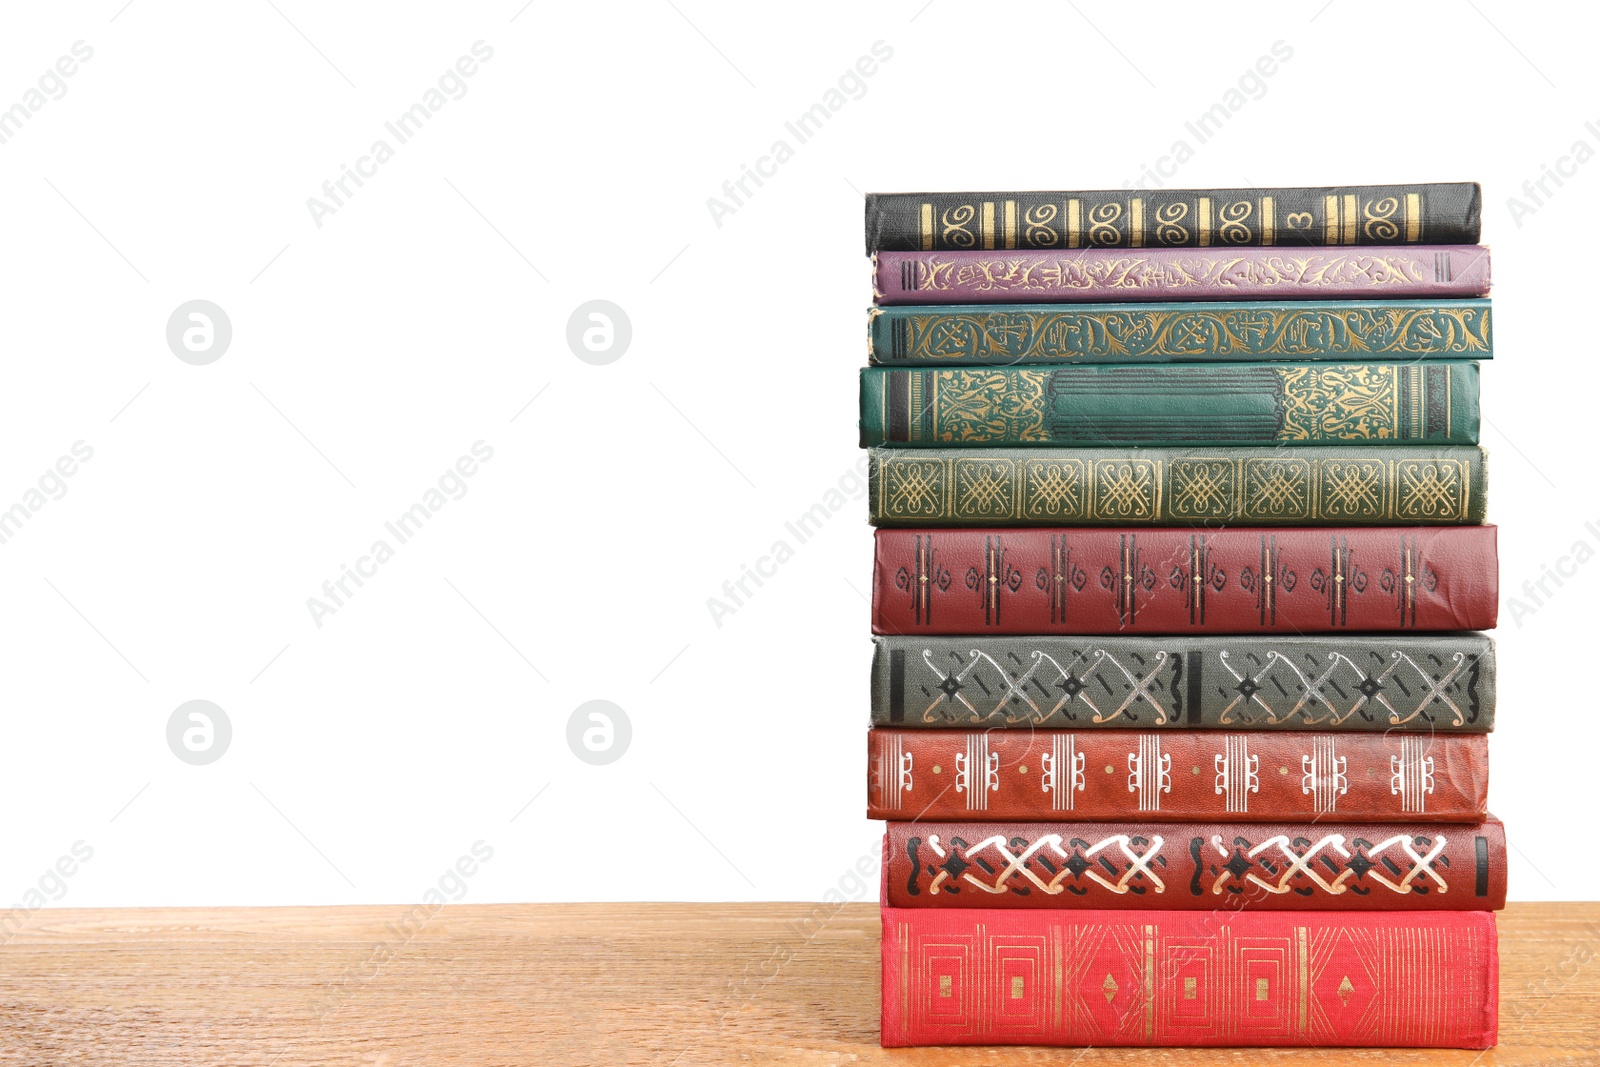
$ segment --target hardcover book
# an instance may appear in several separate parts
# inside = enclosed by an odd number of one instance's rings
[[[1095,728],[1362,731],[1441,733],[1491,731],[1495,712],[1495,659],[1492,639],[1482,633],[1344,634],[1322,636],[1048,637],[874,637],[870,720],[876,725],[912,728]]]
[[[883,305],[1078,303],[1141,301],[1392,299],[1432,299],[1485,296],[1491,283],[1489,249],[1475,245],[1432,246],[1397,249],[1348,250],[1216,249],[1137,249],[1099,248],[1082,251],[1030,252],[953,251],[945,252],[879,252],[874,255],[874,302]]]
[[[1168,525],[1173,526],[1255,525],[1478,524],[1486,517],[1485,453],[1475,446],[1355,445],[1284,448],[1264,447],[1213,449],[1153,447],[1134,449],[1088,448],[872,449],[869,454],[869,522],[884,526]]]
[[[1115,909],[1347,911],[1498,910],[1506,903],[1507,856],[1503,825],[1493,818],[1462,825],[1323,823],[1264,824],[1227,818],[1211,824],[1162,823],[1135,816],[1110,823],[971,823],[897,822],[889,824],[884,847],[884,898],[887,905],[906,908]]]
[[[882,913],[882,1044],[886,1047],[921,1045],[1173,1046],[1383,1046],[1489,1048],[1497,1041],[1498,959],[1494,914],[1487,912],[1239,912],[934,910],[885,908]]]
[[[868,731],[868,818],[961,820],[1114,819],[1136,812],[1146,818],[1196,822],[1231,817],[1282,820],[1333,818],[1356,822],[1381,822],[1409,818],[1438,822],[1475,822],[1487,811],[1487,736],[1480,734],[1254,732],[1129,730],[910,730],[879,727]]]
[[[1069,363],[1132,363],[1216,361],[1488,359],[1494,356],[1489,299],[1437,301],[1375,299],[1364,301],[1318,301],[972,306],[875,307],[869,310],[869,359],[873,364],[955,366]]]
[[[1253,189],[1048,191],[867,194],[864,202],[867,253],[885,250],[1042,249],[1305,245],[1476,244],[1480,233],[1481,193],[1478,183],[1433,183],[1404,185]]]
[[[1246,527],[1203,531],[1145,528],[878,529],[875,533],[873,632],[881,635],[1286,633],[1492,630],[1498,613],[1496,529],[1492,526],[1259,529]]]
[[[1061,367],[1005,367],[920,370],[873,367],[861,369],[861,446],[893,445],[898,447],[1201,446],[1351,445],[1391,443],[1477,444],[1479,427],[1477,363],[1451,361],[1426,363],[1081,365]]]

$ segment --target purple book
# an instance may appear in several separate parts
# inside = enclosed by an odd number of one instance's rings
[[[1126,301],[1281,300],[1475,297],[1487,294],[1490,283],[1489,249],[1475,245],[1335,250],[1267,248],[1223,249],[1099,249],[1053,252],[977,251],[881,252],[874,255],[874,299],[880,305],[1108,302]]]

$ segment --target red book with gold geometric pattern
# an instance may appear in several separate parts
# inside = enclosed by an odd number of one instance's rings
[[[1495,918],[1488,912],[1271,912],[914,910],[883,908],[881,1045],[1204,1046],[1322,1046],[1488,1048],[1497,1042],[1498,964]]]
[[[1009,820],[1111,820],[1135,817],[1158,821],[1342,820],[1352,822],[1477,822],[1487,810],[1488,750],[1486,734],[1252,732],[1097,729],[989,730],[899,729],[880,727],[868,731],[868,817],[872,819]]]

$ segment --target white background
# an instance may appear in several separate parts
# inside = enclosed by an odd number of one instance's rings
[[[1216,186],[1482,180],[1501,352],[1482,378],[1506,596],[1582,541],[1600,549],[1594,482],[1596,161],[1518,221],[1506,201],[1581,139],[1600,149],[1592,14],[1509,3],[1184,5],[883,3],[387,4],[104,2],[7,6],[0,35],[0,108],[16,103],[80,39],[94,54],[0,149],[5,224],[0,269],[0,510],[17,502],[80,439],[94,454],[0,551],[3,742],[0,907],[19,900],[80,840],[94,855],[49,890],[60,906],[414,902],[478,840],[494,851],[459,892],[472,901],[872,897],[876,826],[863,819],[870,537],[858,496],[803,546],[783,529],[857,467],[855,387],[869,287],[860,224],[864,190],[1117,187],[1186,139],[1194,153],[1168,185]],[[1492,808],[1508,822],[1515,899],[1600,898],[1600,855],[1590,842],[1600,737],[1593,622],[1600,563],[1588,562],[1516,625],[1502,600],[1500,728],[1492,739]],[[316,626],[306,602],[359,557],[478,440],[494,457],[343,606]],[[568,715],[594,697],[616,701],[632,719],[632,746],[608,767],[580,763],[565,743]],[[181,763],[165,742],[167,717],[189,699],[216,701],[234,727],[230,749],[209,767]],[[226,309],[232,347],[209,367],[180,363],[164,341],[167,316],[196,297]],[[632,346],[609,367],[580,363],[564,341],[569,314],[595,297],[627,310]],[[406,145],[385,130],[481,39],[494,54]],[[1185,129],[1280,40],[1294,53],[1204,145]],[[881,40],[893,54],[805,145],[785,130]],[[718,628],[705,602],[783,537],[796,554]],[[318,227],[306,203],[383,137],[395,155]],[[706,201],[783,138],[794,155],[718,226]]]

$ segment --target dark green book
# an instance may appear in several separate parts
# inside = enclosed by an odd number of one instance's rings
[[[875,364],[949,366],[1086,363],[1150,363],[1210,361],[1489,359],[1493,354],[1490,303],[1486,298],[1445,301],[1413,300],[1063,304],[918,306],[875,307],[869,310],[869,361]]]
[[[1477,444],[1479,425],[1477,364],[1466,360],[1419,363],[1171,364],[916,370],[869,367],[861,371],[861,444],[916,447],[1197,445],[1224,446],[1394,443]]]
[[[1338,635],[1303,637],[875,637],[871,718],[873,725],[904,727],[1127,728],[1401,731],[1484,734],[1492,729],[1495,709],[1495,652],[1487,634],[1469,633]]]
[[[1475,446],[1357,445],[1332,447],[1191,449],[1177,448],[1109,449],[1019,448],[934,449],[876,448],[869,451],[869,521],[880,526],[1254,525],[1346,525],[1479,524],[1485,519],[1486,479],[1484,451]]]

